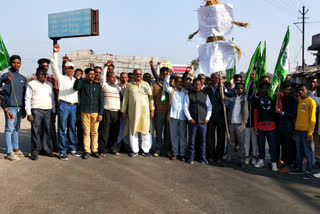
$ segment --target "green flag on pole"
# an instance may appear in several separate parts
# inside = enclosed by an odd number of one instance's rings
[[[236,51],[235,47],[233,48],[234,52],[234,67],[231,69],[226,70],[226,82],[230,82],[235,74],[236,74]],[[234,38],[232,38],[232,42],[234,46]]]
[[[248,71],[246,75],[245,82],[245,91],[247,91],[247,88],[250,82],[250,75],[252,72],[255,64],[256,64],[258,57],[262,56],[261,55],[261,46],[260,48],[261,43],[262,42],[260,42],[253,55],[251,59],[250,65],[249,66]]]
[[[281,85],[286,79],[289,67],[289,61],[288,57],[289,51],[289,46],[290,34],[289,25],[284,39],[280,52],[277,63],[275,69],[272,82],[268,90],[268,95],[273,99],[275,98],[274,94],[280,90]]]
[[[256,69],[255,80],[255,84],[257,88],[257,92],[258,91],[260,90],[259,85],[259,81],[260,81],[262,77],[267,75],[266,66],[266,42],[264,42],[264,47],[263,52],[261,57],[260,53],[257,57]]]
[[[9,58],[10,58],[6,48],[2,39],[1,34],[0,37],[0,70],[3,70],[9,67]]]

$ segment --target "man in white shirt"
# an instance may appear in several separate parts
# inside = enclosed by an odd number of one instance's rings
[[[74,70],[74,66],[71,62],[67,62],[65,65],[66,68],[64,76],[59,70],[58,63],[58,53],[60,49],[59,45],[56,43],[53,49],[54,51],[53,57],[51,58],[52,66],[52,72],[58,83],[59,89],[58,119],[58,147],[60,154],[60,160],[68,160],[67,154],[67,150],[69,150],[71,155],[80,156],[76,151],[77,146],[76,139],[76,131],[75,127],[76,123],[76,116],[78,101],[78,92],[73,89],[73,86],[76,80],[73,76]],[[68,146],[67,142],[65,132],[68,124]]]
[[[46,69],[42,67],[38,67],[36,73],[37,79],[30,81],[27,85],[26,93],[25,98],[25,109],[27,114],[27,118],[29,122],[31,122],[31,159],[34,160],[38,160],[38,154],[41,150],[41,146],[49,157],[53,157],[52,150],[49,142],[50,138],[50,132],[51,112],[55,113],[55,105],[53,89],[53,85],[48,81],[46,81]],[[39,138],[39,133],[41,129],[43,133],[42,144]]]
[[[186,118],[184,112],[184,100],[187,95],[187,91],[183,87],[183,82],[181,77],[175,77],[175,87],[169,85],[170,79],[170,75],[167,75],[164,80],[164,87],[165,91],[169,94],[169,112],[168,112],[170,119],[170,133],[172,146],[172,150],[173,154],[170,158],[172,160],[176,160],[178,155],[182,161],[185,161],[185,148],[187,141],[187,123]]]
[[[207,94],[201,90],[202,86],[200,79],[195,79],[193,83],[193,90],[189,92],[189,95],[185,96],[184,107],[184,112],[186,117],[189,122],[188,128],[189,130],[189,143],[188,147],[189,155],[187,162],[190,164],[193,164],[195,149],[195,143],[198,142],[199,144],[200,155],[200,160],[202,164],[208,164],[206,156],[206,139],[207,125],[212,113],[212,105],[209,98]]]
[[[245,149],[244,145],[245,131],[246,125],[248,118],[249,114],[248,107],[248,102],[245,94],[244,93],[244,83],[239,82],[235,84],[236,96],[228,99],[229,103],[230,103],[229,108],[228,120],[230,133],[230,139],[227,145],[227,160],[231,160],[232,153],[238,144],[240,153],[240,167],[244,167]]]

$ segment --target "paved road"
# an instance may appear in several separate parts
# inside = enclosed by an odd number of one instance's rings
[[[166,158],[156,158],[148,159],[143,157],[129,158],[126,154],[117,157],[110,155],[102,159],[91,158],[86,161],[72,156],[69,161],[62,162],[56,158],[40,157],[39,161],[32,161],[26,158],[19,162],[10,162],[6,160],[0,160],[0,213],[121,213],[274,213],[301,213],[306,214],[319,213],[320,205],[320,180],[303,181],[299,176],[293,176],[274,173],[269,169],[255,169],[251,167],[241,170],[235,166],[223,167],[202,165],[197,163],[191,166],[180,161],[171,161]],[[26,152],[30,152],[30,125],[24,119],[20,136],[21,148]],[[3,133],[3,113],[0,111],[0,152],[4,152]]]

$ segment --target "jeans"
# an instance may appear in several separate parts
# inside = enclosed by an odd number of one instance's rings
[[[185,156],[185,149],[187,141],[187,121],[185,120],[180,120],[172,118],[171,119],[170,128],[171,134],[171,138],[173,155],[178,156]]]
[[[302,170],[303,164],[303,154],[305,154],[307,158],[307,163],[306,172],[307,170],[310,174],[311,173],[312,167],[313,154],[312,149],[312,142],[307,142],[307,131],[300,131],[296,130],[296,140],[297,158],[297,168],[300,170]]]
[[[191,162],[194,160],[195,146],[196,139],[199,144],[200,156],[201,161],[207,162],[206,155],[206,141],[207,125],[205,124],[196,124],[194,125],[190,124],[188,125],[189,133],[189,143],[188,147],[189,155],[188,161]]]
[[[58,111],[58,148],[60,152],[60,154],[66,154],[68,147],[70,151],[76,151],[77,147],[76,144],[76,128],[75,130],[76,123],[76,119],[77,105],[70,105],[66,103],[62,102],[59,102]],[[67,141],[65,131],[67,127],[67,125],[69,126],[67,130],[68,145],[67,147]]]
[[[277,141],[276,130],[269,131],[265,131],[259,130],[258,138],[259,152],[259,159],[264,159],[265,157],[265,143],[266,139],[265,139],[266,137],[269,145],[269,151],[271,158],[271,162],[277,162]]]
[[[258,138],[256,134],[254,132],[254,128],[246,128],[245,131],[244,145],[245,149],[245,156],[248,157],[249,157],[250,147],[250,142],[251,140],[252,149],[252,153],[253,157],[257,157],[258,155]]]
[[[8,110],[13,114],[14,118],[13,120],[9,120],[6,113],[4,113],[5,115],[5,129],[4,138],[6,146],[7,154],[12,153],[13,151],[13,149],[19,149],[18,138],[18,132],[20,128],[21,117],[22,115],[21,109],[19,106],[19,113],[17,107],[8,107]]]

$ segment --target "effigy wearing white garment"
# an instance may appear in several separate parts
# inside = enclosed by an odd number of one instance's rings
[[[233,28],[233,8],[232,4],[218,4],[216,5],[206,6],[198,9],[198,16],[199,34],[201,37],[207,39],[208,37],[221,36],[227,35],[231,33]]]
[[[224,71],[230,69],[234,67],[234,56],[235,58],[234,52],[233,45],[231,41],[216,41],[218,42],[214,42],[203,44],[198,47],[199,57],[199,61],[200,73],[204,74],[209,75],[216,72]]]

